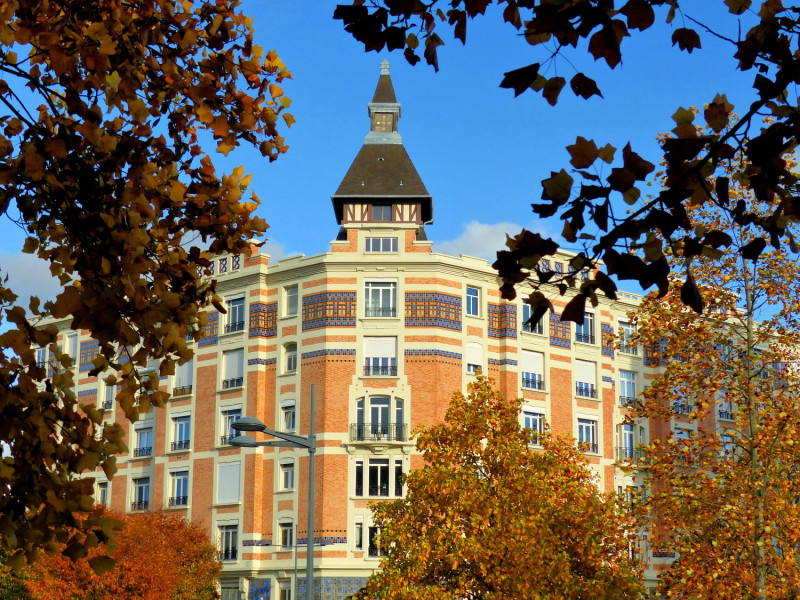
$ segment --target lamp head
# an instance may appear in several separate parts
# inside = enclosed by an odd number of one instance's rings
[[[261,421],[254,417],[242,417],[231,424],[231,428],[237,431],[255,432],[255,431],[259,432],[263,431],[268,427]]]
[[[229,441],[230,445],[237,447],[250,448],[259,446],[258,442],[248,436],[244,435],[240,435],[233,438]]]

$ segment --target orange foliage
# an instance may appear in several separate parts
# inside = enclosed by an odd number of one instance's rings
[[[218,598],[216,584],[220,569],[215,547],[211,544],[206,533],[186,520],[163,513],[144,513],[121,517],[107,512],[108,517],[122,519],[126,525],[106,547],[102,544],[90,549],[88,556],[75,561],[61,553],[45,555],[32,566],[30,578],[25,581],[28,591],[34,600],[99,600],[109,598],[120,600],[210,600]],[[106,549],[111,550],[112,545],[117,547],[111,554],[115,562],[114,566],[98,576],[94,568],[110,566],[103,557]]]

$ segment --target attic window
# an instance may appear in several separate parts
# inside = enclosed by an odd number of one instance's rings
[[[373,221],[392,221],[392,206],[389,204],[374,204],[372,212]]]

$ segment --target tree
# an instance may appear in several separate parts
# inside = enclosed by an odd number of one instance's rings
[[[695,113],[680,107],[673,116],[676,122],[675,136],[663,141],[665,176],[661,192],[628,212],[641,196],[641,185],[654,170],[654,164],[642,158],[628,144],[621,151],[621,161],[615,160],[616,148],[579,137],[568,149],[575,177],[562,168],[543,180],[542,202],[532,205],[539,218],[559,215],[564,224],[563,237],[575,245],[580,239],[586,249],[571,261],[571,271],[562,278],[542,266],[541,258],[556,253],[557,243],[525,230],[507,242],[510,249],[499,252],[495,266],[503,280],[502,297],[514,299],[515,285],[529,278],[534,286],[559,281],[563,296],[568,286],[579,285],[579,293],[562,314],[562,319],[582,322],[586,299],[596,305],[597,289],[614,299],[616,286],[608,275],[624,280],[636,280],[646,289],[655,285],[663,297],[669,289],[670,266],[666,257],[669,247],[680,243],[689,257],[724,247],[724,239],[716,230],[694,231],[686,212],[689,205],[723,206],[735,224],[753,224],[755,235],[744,253],[759,254],[769,243],[776,249],[787,243],[795,253],[798,247],[787,225],[800,219],[800,198],[789,162],[800,135],[800,119],[794,87],[800,80],[800,55],[792,50],[800,38],[800,13],[795,6],[784,6],[782,0],[724,0],[731,14],[747,16],[740,39],[728,39],[714,30],[714,23],[702,23],[681,9],[680,0],[496,0],[513,34],[544,51],[543,60],[506,72],[500,84],[518,95],[532,88],[554,106],[567,81],[562,76],[545,77],[540,66],[557,60],[585,40],[588,54],[614,68],[621,63],[623,39],[652,26],[660,9],[670,25],[678,12],[683,26],[674,28],[671,43],[690,53],[703,45],[699,31],[727,41],[742,73],[752,72],[757,98],[739,118],[723,93],[708,99],[702,114],[710,130],[700,134],[694,126]],[[437,48],[443,43],[437,32],[451,27],[455,37],[465,44],[468,20],[493,13],[492,0],[466,0],[411,2],[404,0],[353,0],[352,4],[338,6],[333,16],[368,50],[403,49],[409,63],[419,63],[418,49],[422,44],[426,61],[438,69]],[[594,80],[581,72],[574,72],[569,87],[575,95],[586,99],[602,95]],[[709,179],[710,170],[737,152],[747,155],[741,170]],[[529,299],[536,321],[553,306],[537,288]],[[751,192],[754,202],[743,205],[730,196],[730,183],[735,180]],[[597,267],[601,259],[606,269],[582,284],[575,276],[581,270]],[[774,120],[757,132],[757,121],[766,113]],[[603,162],[613,167],[605,178],[597,165]],[[558,72],[576,70],[566,58]],[[681,265],[691,283],[691,265]],[[702,312],[702,302],[692,302],[692,309]]]
[[[654,430],[660,432],[647,449],[647,465],[652,487],[641,507],[641,524],[651,532],[652,544],[678,556],[660,579],[661,592],[669,598],[706,597],[725,599],[799,597],[798,552],[800,548],[800,495],[798,445],[800,441],[800,285],[797,258],[779,250],[753,251],[753,241],[759,238],[756,224],[739,224],[724,210],[700,205],[687,211],[693,227],[699,230],[726,230],[735,253],[706,253],[691,257],[696,280],[690,288],[703,295],[708,308],[702,318],[684,306],[695,301],[685,297],[690,286],[676,281],[664,299],[649,295],[638,310],[638,341],[644,344],[651,364],[662,366],[659,375],[646,390],[636,415],[660,424]],[[733,202],[746,204],[747,212],[767,212],[745,187],[732,182],[730,193]],[[747,171],[745,157],[740,154],[720,166],[720,170]],[[675,246],[672,262],[687,261],[685,249]]]
[[[252,20],[237,12],[238,0],[184,2],[145,0],[132,4],[108,0],[78,3],[21,0],[0,6],[0,100],[6,113],[0,116],[0,214],[15,221],[27,235],[23,250],[46,260],[64,287],[54,300],[44,304],[32,297],[28,313],[6,283],[0,283],[0,321],[13,327],[0,336],[0,439],[6,450],[0,464],[0,540],[14,553],[9,562],[17,567],[70,528],[69,555],[83,555],[84,534],[99,525],[92,507],[92,481],[75,476],[101,466],[109,477],[115,472],[114,455],[125,449],[121,428],[105,424],[95,407],[79,404],[73,388],[73,361],[57,344],[54,325],[40,326],[40,318],[68,319],[71,328],[88,331],[98,345],[91,376],[105,375],[107,383],[121,385],[116,400],[132,422],[152,404],[162,405],[167,394],[157,391],[158,376],[139,377],[139,369],[155,358],[163,376],[192,357],[184,336],[198,336],[205,322],[203,307],[219,301],[207,276],[208,253],[250,254],[250,238],[264,232],[267,224],[253,213],[259,201],[241,202],[248,180],[241,168],[220,177],[203,145],[213,138],[224,155],[242,143],[253,144],[271,161],[287,149],[277,127],[280,115],[288,127],[293,121],[279,82],[291,76],[279,57],[253,44]],[[48,349],[50,365],[36,363],[38,348]],[[79,521],[72,516],[80,511],[90,515]]]
[[[45,554],[31,568],[25,584],[33,600],[103,600],[110,598],[125,600],[213,600],[218,598],[217,581],[220,570],[216,549],[202,530],[184,519],[163,513],[141,513],[123,517],[107,513],[108,517],[118,520],[118,524],[126,527],[115,536],[113,555],[116,564],[111,564],[99,547],[92,549],[87,557],[74,561],[61,553]],[[100,574],[95,572],[99,563],[102,568]]]
[[[380,571],[372,575],[358,597],[407,600],[429,598],[454,599],[613,598],[634,597],[640,590],[636,569],[628,553],[628,517],[617,508],[612,495],[602,495],[573,440],[540,436],[519,426],[521,400],[509,400],[491,387],[491,381],[481,377],[469,385],[469,394],[454,393],[443,423],[417,431],[417,448],[422,452],[426,465],[410,473],[406,479],[407,493],[403,499],[373,504],[374,522],[381,529],[376,539],[383,556]]]
[[[8,552],[0,550],[0,600],[32,600],[28,594],[25,585],[24,575],[14,572],[6,563],[8,559]]]

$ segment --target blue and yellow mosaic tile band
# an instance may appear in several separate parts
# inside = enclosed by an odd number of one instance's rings
[[[302,329],[306,330],[324,327],[355,327],[356,311],[356,292],[324,292],[303,297],[302,305]]]
[[[252,303],[249,308],[249,337],[273,337],[277,335],[277,302],[267,303],[259,303]]]
[[[488,336],[492,338],[517,338],[517,308],[515,305],[507,304],[502,305],[489,303],[487,312],[488,320]]]
[[[439,293],[417,292],[405,292],[405,327],[439,327],[458,331],[462,330],[462,300],[460,296],[455,296]]]

